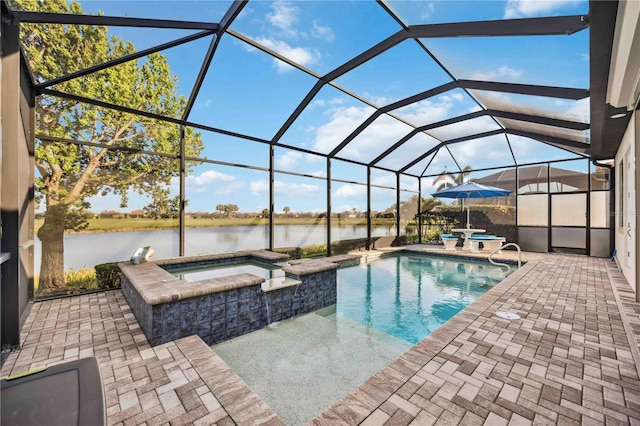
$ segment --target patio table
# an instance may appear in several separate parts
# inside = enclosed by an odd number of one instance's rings
[[[485,229],[471,228],[458,228],[456,229],[452,229],[452,232],[456,232],[461,233],[464,235],[464,241],[463,248],[461,249],[469,251],[471,250],[469,242],[469,238],[472,234],[477,233],[483,233],[487,231]]]

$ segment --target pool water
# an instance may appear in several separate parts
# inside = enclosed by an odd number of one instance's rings
[[[400,355],[504,278],[503,270],[486,263],[450,258],[403,254],[383,258],[364,265],[340,268],[337,273],[338,299],[337,305],[271,325],[265,328],[213,346],[215,352],[289,425],[305,425]]]
[[[245,273],[249,273],[267,279],[279,277],[284,277],[284,272],[279,266],[270,264],[253,261],[241,261],[228,263],[207,265],[191,266],[170,269],[168,272],[182,280],[191,282]]]
[[[376,261],[358,266],[340,269],[337,276],[338,294],[337,315],[345,317],[411,343],[416,343],[447,321],[488,290],[506,277],[505,269],[484,262],[442,257],[403,254],[389,257],[383,257]]]

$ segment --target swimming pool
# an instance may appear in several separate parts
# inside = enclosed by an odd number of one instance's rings
[[[506,277],[504,269],[484,262],[453,258],[408,254],[381,257],[379,260],[354,267],[343,268],[338,271],[338,294],[337,315],[344,317],[415,344],[467,306],[489,289]]]
[[[403,253],[382,258],[366,264],[342,268],[337,271],[338,300],[337,305],[284,321],[211,347],[288,425],[304,425],[380,370],[440,325],[445,322],[505,277],[501,269],[486,263],[449,257],[434,257],[418,254]]]

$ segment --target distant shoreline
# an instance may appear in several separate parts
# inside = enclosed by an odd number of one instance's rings
[[[65,235],[74,234],[81,234],[119,232],[146,231],[176,229],[180,226],[178,219],[123,218],[99,218],[97,219],[89,219],[89,225],[86,230],[76,231],[65,230]],[[261,218],[187,218],[185,228],[201,228],[247,226],[267,226],[268,220]],[[275,225],[316,225],[325,226],[327,222],[326,218],[275,218]],[[365,227],[367,223],[365,218],[331,218],[332,226],[350,226]],[[395,219],[372,219],[372,227],[395,226]],[[35,219],[35,229],[38,230],[43,225],[44,219]]]

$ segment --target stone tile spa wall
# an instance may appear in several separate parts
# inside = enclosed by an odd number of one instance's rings
[[[121,262],[122,278],[122,292],[151,344],[155,346],[194,334],[198,335],[209,345],[217,343],[263,328],[270,322],[280,321],[335,304],[337,299],[336,278],[337,263],[310,261],[282,267],[287,277],[300,283],[281,287],[261,289],[264,279],[250,274],[240,274],[194,282],[181,281],[154,263],[135,265]],[[224,261],[229,261],[226,255]]]

